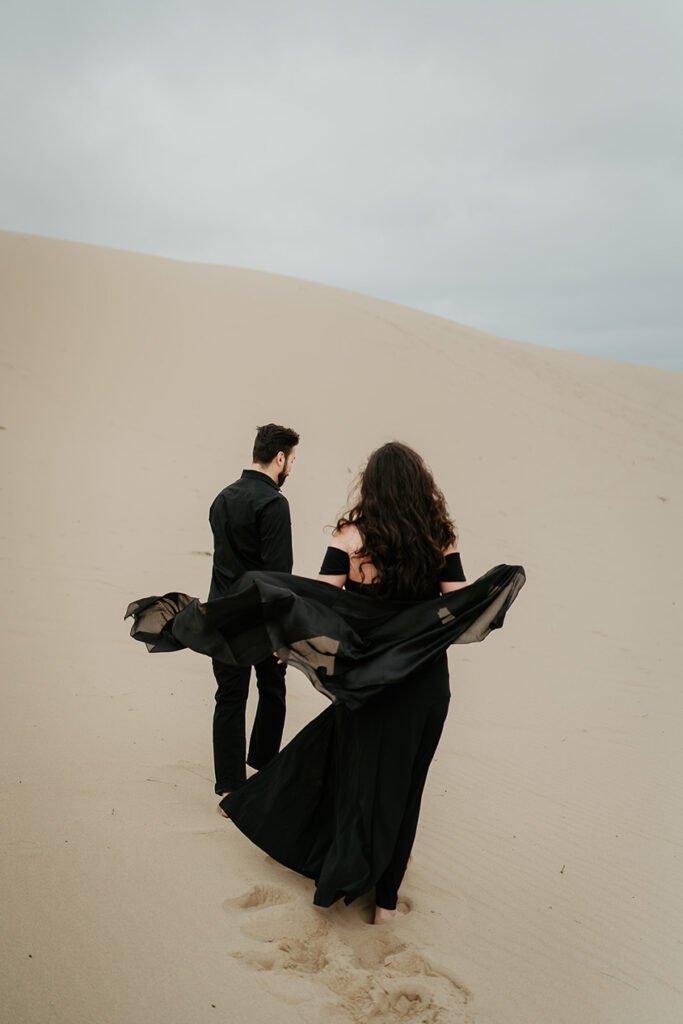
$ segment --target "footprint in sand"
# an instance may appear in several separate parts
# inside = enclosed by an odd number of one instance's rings
[[[225,901],[224,906],[226,910],[230,905],[235,905],[243,909],[262,909],[266,907],[281,905],[290,902],[291,897],[285,891],[275,887],[256,885],[251,890],[232,901]]]
[[[371,1020],[375,1024],[472,1024],[471,993],[453,977],[411,947],[409,940],[391,925],[373,926],[350,916],[347,909],[318,910],[283,889],[259,884],[235,899],[226,900],[223,906],[245,936],[256,941],[257,946],[228,954],[250,969],[266,973],[263,982],[280,999],[299,1006],[303,1020],[318,1021],[324,1016],[326,1024],[364,1024]]]

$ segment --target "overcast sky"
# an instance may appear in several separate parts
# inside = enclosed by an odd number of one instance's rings
[[[190,2],[4,0],[0,32],[1,109],[0,228],[293,275],[396,301],[519,340],[683,370],[683,185],[683,4],[678,0],[563,0],[409,0],[309,0],[196,0]]]

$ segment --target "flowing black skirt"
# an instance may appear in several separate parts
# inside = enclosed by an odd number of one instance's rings
[[[274,859],[317,882],[314,903],[325,908],[341,898],[348,903],[373,888],[394,858],[399,837],[405,850],[399,873],[404,870],[417,823],[417,815],[427,773],[445,722],[450,696],[447,658],[443,653],[408,678],[370,699],[362,707],[352,710],[340,703],[329,707],[302,729],[269,764],[221,802],[221,806],[244,834]],[[405,821],[407,811],[414,821]]]

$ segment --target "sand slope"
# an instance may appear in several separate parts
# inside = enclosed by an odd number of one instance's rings
[[[256,272],[188,264],[4,232],[0,236],[2,335],[2,680],[0,751],[6,819],[2,869],[3,1017],[14,1024],[186,1024],[198,1022],[467,1022],[479,1024],[672,1024],[683,1018],[681,747],[681,533],[683,489],[683,376],[505,341],[431,316],[347,292]],[[303,434],[296,470],[286,485],[294,519],[295,571],[313,575],[352,476],[373,446],[397,436],[418,448],[431,464],[458,521],[465,567],[471,577],[502,561],[525,564],[529,581],[500,635],[451,653],[453,706],[426,791],[414,855],[402,891],[414,910],[399,926],[373,929],[365,905],[314,910],[310,884],[270,861],[213,813],[210,736],[213,686],[209,663],[189,653],[151,657],[129,640],[121,616],[131,598],[177,588],[204,595],[209,585],[208,503],[247,463],[255,424],[270,420],[293,424]],[[323,698],[293,671],[289,677],[288,737],[324,706]]]

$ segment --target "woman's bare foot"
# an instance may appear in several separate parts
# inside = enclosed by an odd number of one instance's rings
[[[374,924],[384,923],[396,917],[405,916],[408,911],[397,908],[395,909],[387,909],[377,906],[375,911]]]
[[[217,807],[217,812],[223,817],[229,820],[229,817],[224,811],[219,804]],[[225,792],[220,794],[221,800],[229,794],[229,792]]]

